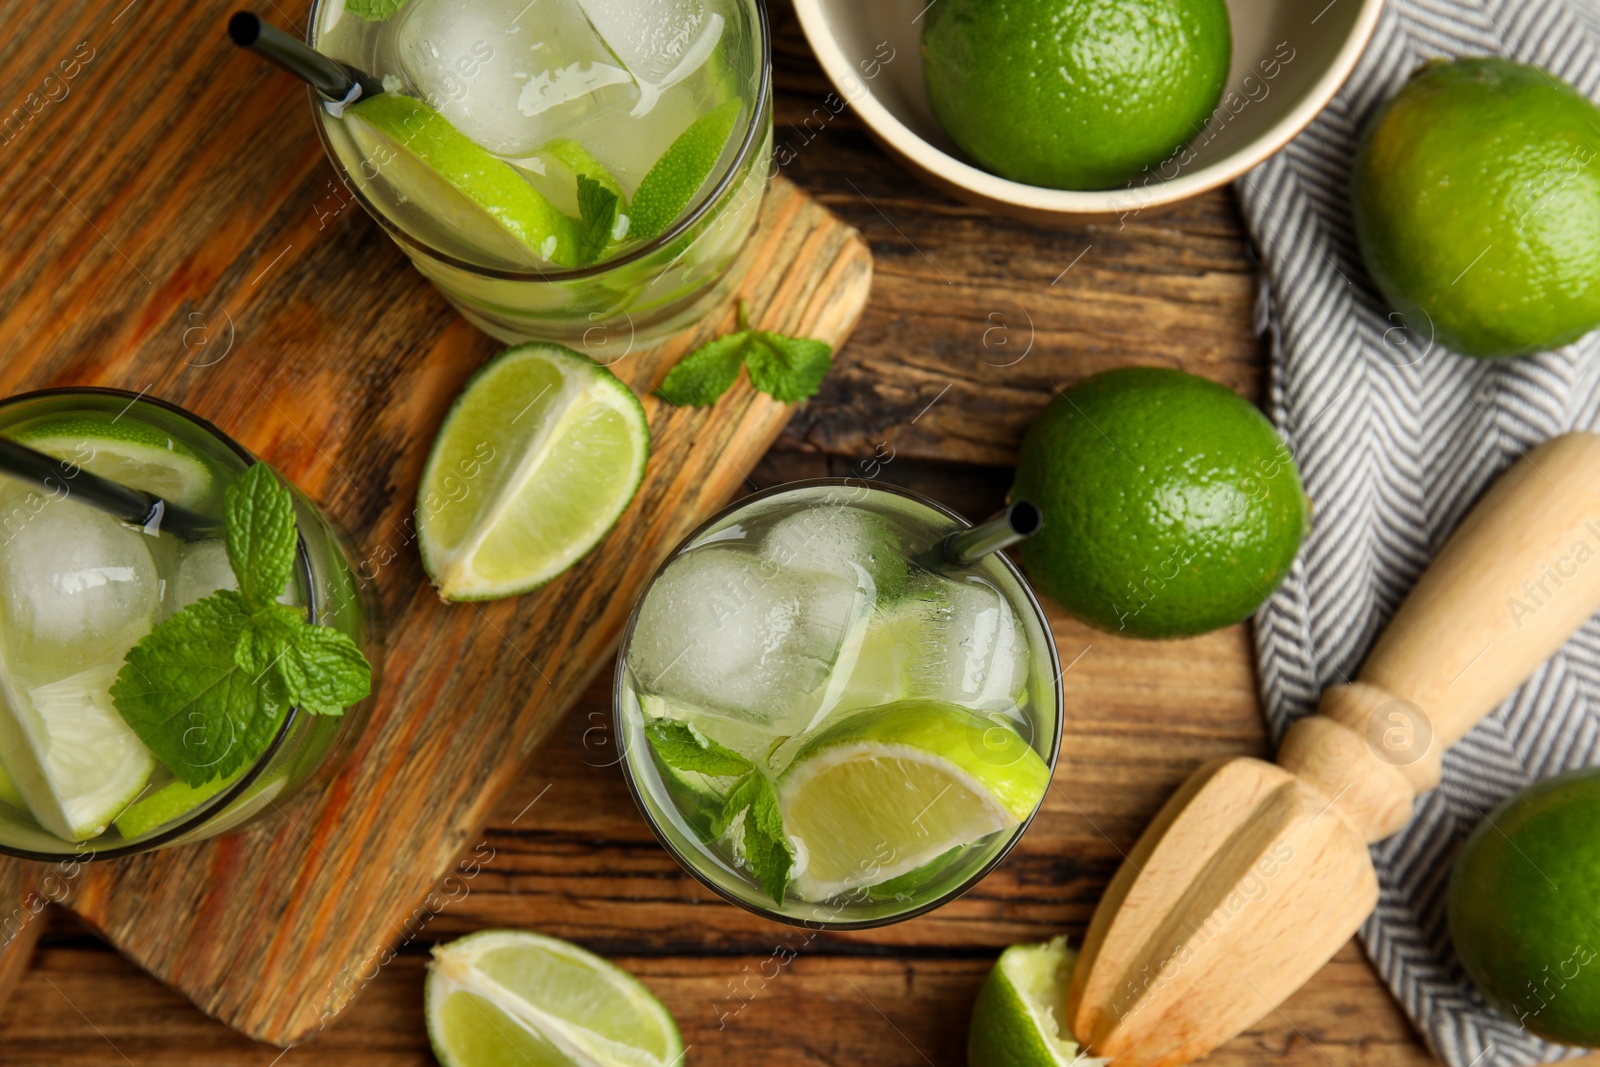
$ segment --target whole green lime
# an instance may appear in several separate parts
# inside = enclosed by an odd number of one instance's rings
[[[1448,921],[1457,952],[1466,971],[1494,1006],[1535,1034],[1560,1043],[1600,1048],[1600,832],[1600,768],[1591,768],[1540,781],[1495,810],[1469,837],[1454,866],[1448,893]]]
[[[1121,186],[1166,158],[1200,132],[1220,98],[1230,63],[1232,40],[1225,0],[941,0],[929,10],[921,44],[926,87],[932,111],[955,142],[981,166],[1007,179],[1052,188],[1089,190]]]
[[[1565,83],[1536,67],[1496,58],[1472,58],[1424,66],[1384,108],[1363,134],[1351,177],[1353,218],[1361,252],[1370,275],[1409,331],[1469,357],[1519,356],[1568,344],[1600,324],[1600,109]]]
[[[1074,616],[1098,628],[1152,639],[1200,634],[1238,621],[1252,613],[1284,579],[1308,527],[1309,508],[1290,451],[1260,411],[1226,387],[1201,377],[1166,368],[1136,367],[1104,372],[1081,381],[1055,398],[1030,426],[1023,442],[1012,496],[1038,504],[1045,520],[1041,532],[1020,546],[1021,559],[1035,583]]]

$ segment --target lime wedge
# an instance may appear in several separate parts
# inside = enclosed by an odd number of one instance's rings
[[[461,133],[440,113],[416,98],[387,93],[359,101],[345,112],[345,121],[364,156],[394,189],[469,244],[489,254],[573,266],[577,260],[577,225],[530,185],[516,169]]]
[[[580,143],[572,139],[562,138],[550,142],[539,149],[537,155],[560,164],[575,176],[585,176],[596,182],[616,195],[620,204],[626,205],[627,198],[621,186],[610,172]]]
[[[33,422],[10,434],[13,439],[61,460],[68,460],[87,471],[190,507],[199,505],[209,495],[215,482],[211,467],[196,451],[152,426],[132,418],[125,420],[76,415]]]
[[[734,131],[743,103],[739,97],[733,97],[697,118],[671,145],[640,182],[630,209],[629,237],[647,241],[662,233],[676,221],[711,174]]]
[[[422,475],[417,508],[419,545],[425,567],[444,600],[477,600],[516,595],[549,582],[592,549],[614,525],[640,486],[649,452],[649,429],[642,406],[632,391],[609,371],[567,348],[549,344],[527,344],[507,350],[474,375],[445,418]]]
[[[1110,1061],[1082,1054],[1063,1018],[1076,953],[1067,946],[1065,935],[1044,943],[1015,945],[1004,951],[979,992],[968,1033],[968,1067],[1100,1067]]]
[[[22,693],[15,690],[8,671],[4,673],[5,708],[0,710],[0,751],[5,753],[5,766],[30,812],[44,829],[70,842],[96,838],[143,790],[156,764],[153,757],[124,721],[113,705],[109,690],[117,674],[117,665],[102,665]]]
[[[218,778],[199,786],[192,786],[180,780],[171,781],[154,790],[128,807],[115,818],[114,826],[125,839],[136,839],[185,815],[233,783],[244,769],[242,769],[224,778]]]
[[[1015,732],[969,710],[938,700],[909,700],[856,713],[827,728],[804,746],[777,784],[783,823],[798,856],[792,888],[803,900],[823,900],[859,887],[875,885],[921,867],[949,850],[1014,827],[1033,814],[1047,787],[1050,771],[1040,756]]]
[[[674,1017],[635,977],[605,960],[567,942],[519,930],[486,930],[434,948],[425,993],[427,1026],[435,1054],[443,1067],[678,1067],[684,1050]]]

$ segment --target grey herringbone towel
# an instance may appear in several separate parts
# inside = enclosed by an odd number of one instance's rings
[[[1521,359],[1480,362],[1433,350],[1400,333],[1360,263],[1349,216],[1347,182],[1358,132],[1418,65],[1433,57],[1492,54],[1539,64],[1600,100],[1600,21],[1591,0],[1389,0],[1373,40],[1349,81],[1327,109],[1280,153],[1242,178],[1237,189],[1265,268],[1260,319],[1274,337],[1269,413],[1291,446],[1315,506],[1315,527],[1285,585],[1257,615],[1255,630],[1264,705],[1274,736],[1314,709],[1321,690],[1353,673],[1408,589],[1480,492],[1522,451],[1571,428],[1600,429],[1600,337],[1591,336],[1566,349]],[[1600,619],[1594,619],[1515,695],[1445,756],[1442,786],[1419,802],[1413,824],[1373,848],[1381,889],[1380,904],[1360,934],[1380,973],[1438,1055],[1453,1067],[1509,1067],[1557,1059],[1575,1051],[1538,1040],[1486,1005],[1459,966],[1448,936],[1444,899],[1450,868],[1465,836],[1496,805],[1534,780],[1574,767],[1600,763]]]

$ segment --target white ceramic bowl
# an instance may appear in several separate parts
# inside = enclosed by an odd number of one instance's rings
[[[919,47],[923,13],[932,5],[926,0],[793,0],[802,27],[825,72],[885,149],[926,181],[960,199],[999,213],[1039,222],[1070,222],[1119,217],[1169,206],[1233,180],[1283,146],[1325,106],[1351,72],[1373,30],[1384,0],[1228,0],[1233,40],[1232,64],[1222,100],[1202,134],[1131,187],[1100,191],[1066,191],[1028,185],[1001,178],[968,162],[934,117],[927,102]]]

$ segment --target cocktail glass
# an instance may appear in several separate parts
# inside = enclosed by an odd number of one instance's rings
[[[631,201],[648,171],[692,124],[720,107],[738,110],[725,143],[711,146],[715,160],[669,226],[641,241],[623,232],[597,262],[561,264],[506,233],[506,227],[405,147],[422,144],[411,131],[401,138],[383,135],[312,98],[321,137],[341,183],[317,210],[324,220],[354,198],[379,222],[424,275],[477,327],[503,341],[555,340],[606,363],[690,325],[714,303],[720,281],[754,227],[772,153],[770,46],[765,8],[759,0],[411,0],[383,21],[364,21],[341,0],[316,0],[307,41],[321,52],[382,78],[391,91],[420,99],[494,157],[476,168],[516,187],[526,183],[568,217],[581,218],[577,174],[597,173]]]
[[[146,534],[72,499],[70,481],[47,491],[0,475],[0,773],[0,852],[41,860],[118,857],[216,836],[274,807],[311,778],[358,728],[370,699],[338,716],[307,715],[292,707],[265,752],[229,779],[198,788],[187,787],[153,760],[148,779],[125,803],[101,833],[80,841],[47,830],[18,793],[11,764],[27,741],[18,715],[35,716],[35,737],[45,717],[64,715],[56,727],[75,733],[54,750],[63,760],[107,742],[125,746],[130,737],[104,694],[127,649],[152,623],[234,581],[221,538],[186,544],[170,533]],[[173,466],[162,483],[146,485],[203,514],[221,515],[223,491],[257,459],[213,425],[171,404],[118,390],[68,387],[29,393],[0,401],[0,435],[17,438],[97,473],[112,475],[150,455]],[[316,507],[291,486],[299,538],[297,566],[284,602],[304,607],[308,621],[335,628],[357,642],[375,665],[367,600],[332,527]]]
[[[937,503],[897,487],[849,479],[798,482],[751,495],[717,514],[678,546],[641,595],[624,634],[614,686],[614,721],[627,783],[654,834],[688,872],[729,901],[778,921],[813,927],[858,928],[894,922],[928,911],[966,891],[1003,859],[1037,811],[1056,761],[1063,713],[1059,661],[1046,617],[1015,564],[998,552],[960,569],[933,560],[935,545],[971,523]],[[666,723],[683,738],[704,738],[755,766],[781,799],[810,751],[840,734],[870,737],[892,752],[896,739],[884,724],[916,732],[923,716],[934,723],[908,751],[979,772],[974,777],[1009,789],[1009,813],[993,831],[958,841],[919,838],[924,828],[883,824],[885,811],[856,811],[863,853],[847,875],[821,874],[789,807],[781,815],[794,862],[789,888],[779,904],[751,864],[738,820],[728,826],[730,777],[675,768],[646,734]]]

